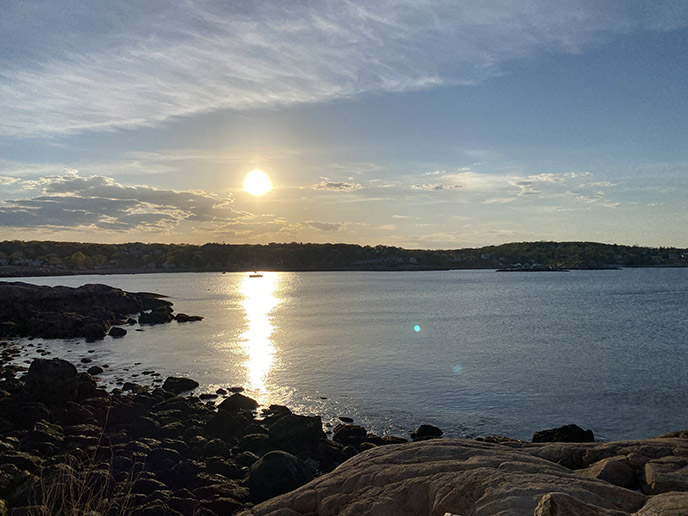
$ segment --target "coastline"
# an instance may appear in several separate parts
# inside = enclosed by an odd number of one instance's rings
[[[655,438],[595,443],[563,442],[595,439],[589,432],[573,428],[578,437],[564,436],[558,428],[544,442],[530,443],[501,436],[487,436],[481,439],[444,439],[439,428],[422,424],[409,438],[373,435],[355,421],[343,418],[337,427],[326,427],[320,416],[294,414],[287,406],[270,405],[260,412],[258,403],[228,385],[213,392],[191,392],[199,385],[190,378],[164,378],[151,369],[138,378],[121,371],[121,385],[109,391],[98,381],[108,364],[93,362],[84,354],[76,365],[60,359],[51,359],[50,343],[29,339],[2,341],[0,357],[0,506],[10,507],[9,515],[55,514],[50,505],[57,498],[70,499],[60,486],[84,490],[96,514],[168,514],[172,516],[233,514],[274,515],[289,507],[293,514],[338,514],[367,499],[363,514],[385,514],[378,503],[389,499],[395,504],[412,494],[414,499],[432,500],[442,486],[426,479],[426,468],[442,475],[441,485],[472,485],[485,496],[468,500],[469,491],[458,488],[450,501],[435,502],[450,514],[487,504],[493,492],[501,492],[499,499],[530,509],[516,514],[600,514],[611,507],[599,504],[600,492],[624,511],[612,514],[662,514],[652,507],[665,502],[680,510],[688,489],[688,475],[684,470],[688,453],[688,432],[676,432]],[[384,477],[395,495],[378,493],[375,500],[370,499],[370,482],[358,483],[358,479]],[[28,367],[21,365],[22,349],[30,347],[40,355]],[[392,514],[430,514],[428,507],[411,505]],[[567,512],[541,512],[565,502],[573,508]],[[487,476],[474,476],[474,461],[481,460]],[[525,500],[510,500],[506,494],[517,488]],[[512,476],[505,474],[504,463],[510,464]],[[115,500],[119,504],[106,510],[101,508]],[[79,289],[60,289],[74,296]],[[46,287],[36,287],[35,293],[46,292]],[[327,496],[337,501],[324,505]],[[118,320],[132,314],[117,313]],[[395,467],[404,460],[403,471]]]
[[[628,511],[659,503],[683,510],[688,497],[688,476],[683,470],[688,450],[688,431],[676,432],[653,438],[610,442],[561,442],[568,437],[552,434],[541,442],[527,442],[499,436],[472,439],[445,439],[437,428],[424,424],[408,439],[373,435],[346,418],[335,428],[324,428],[320,417],[294,414],[287,406],[271,405],[258,412],[258,403],[228,385],[214,393],[195,393],[193,379],[155,378],[156,388],[129,380],[108,392],[97,381],[103,365],[75,364],[59,359],[37,358],[27,367],[12,363],[21,353],[19,341],[3,341],[0,345],[0,501],[14,515],[53,514],[55,499],[84,505],[84,498],[75,499],[64,489],[85,491],[90,509],[99,514],[148,514],[221,516],[233,514],[276,515],[296,504],[310,509],[288,514],[337,514],[364,499],[370,503],[360,514],[381,515],[380,503],[391,496],[370,500],[370,485],[355,480],[385,473],[399,500],[425,485],[418,499],[432,499],[435,481],[424,480],[428,467],[448,486],[471,482],[486,490],[484,499],[470,501],[477,508],[490,503],[489,493],[518,489],[535,509],[549,499],[554,491],[573,497],[573,512],[513,512],[517,514],[581,514],[581,507],[610,508],[596,505],[602,492]],[[490,474],[473,477],[474,466],[469,465],[479,457]],[[408,515],[431,513],[412,505],[393,514]],[[522,503],[501,494],[505,509]],[[457,499],[471,496],[475,489],[456,493]],[[500,465],[506,462],[512,464],[508,476]],[[328,495],[338,504],[321,505]],[[393,469],[400,459],[405,465],[403,471]],[[636,514],[669,514],[648,511]],[[458,510],[450,504],[445,512]],[[88,486],[96,481],[97,491]]]

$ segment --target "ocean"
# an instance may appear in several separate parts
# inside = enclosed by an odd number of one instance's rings
[[[92,365],[109,365],[99,380],[110,389],[125,379],[153,385],[150,369],[164,376],[189,376],[202,384],[195,393],[213,392],[220,387],[241,386],[262,405],[285,404],[297,412],[322,415],[324,421],[335,425],[340,417],[350,417],[373,432],[407,437],[421,422],[440,426],[447,436],[470,437],[498,434],[528,440],[534,431],[572,423],[591,430],[602,440],[642,438],[688,427],[688,398],[684,393],[688,374],[688,269],[628,269],[596,271],[498,273],[491,270],[412,272],[264,272],[261,278],[250,278],[247,273],[194,273],[78,276],[11,279],[39,284],[77,286],[87,283],[102,283],[135,292],[155,292],[169,296],[176,312],[205,316],[204,321],[128,328],[126,337],[87,344],[81,339],[58,341],[33,340],[21,360],[28,361],[42,348],[85,369]]]

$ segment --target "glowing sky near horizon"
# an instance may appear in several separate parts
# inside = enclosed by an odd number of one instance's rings
[[[503,1],[393,0],[378,3],[325,0],[315,3],[190,1],[176,2],[124,0],[116,3],[26,1],[0,4],[0,239],[36,239],[205,243],[326,242],[394,245],[412,248],[451,248],[536,240],[582,240],[688,248],[688,3],[672,1]],[[269,195],[247,195],[242,182],[253,169],[264,170],[273,183]]]

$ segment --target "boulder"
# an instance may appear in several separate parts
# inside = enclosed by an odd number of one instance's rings
[[[558,428],[545,430],[536,431],[532,437],[532,442],[569,442],[574,443],[593,442],[595,441],[593,432],[590,430],[585,430],[574,424],[570,424]]]
[[[348,424],[339,424],[334,428],[332,440],[340,443],[346,446],[358,446],[366,440],[367,432],[365,428],[361,426]]]
[[[49,406],[62,405],[69,401],[74,401],[77,397],[78,373],[75,366],[65,360],[55,359],[34,359],[30,366],[25,378],[27,393],[31,399],[44,403]]]
[[[292,490],[310,481],[313,477],[307,466],[299,459],[293,455],[284,451],[273,451],[266,454],[250,467],[249,483],[253,497],[259,500],[267,499]]]
[[[653,460],[645,464],[641,484],[641,488],[644,493],[651,494],[655,494],[664,493],[672,491],[688,491],[688,457],[674,456],[671,456]]]
[[[596,478],[618,486],[630,489],[634,489],[636,485],[636,477],[634,469],[628,463],[627,457],[623,456],[616,456],[603,459],[594,463],[587,468],[576,472],[580,475],[589,478]]]
[[[230,450],[226,443],[221,439],[212,439],[205,444],[202,449],[202,455],[208,457],[217,456],[226,457],[230,455]]]
[[[688,513],[688,493],[684,492],[668,492],[651,497],[650,500],[633,516],[683,516]]]
[[[582,479],[566,467],[500,444],[450,439],[433,439],[401,445],[377,447],[358,454],[334,470],[293,491],[263,502],[241,514],[245,516],[303,516],[307,515],[332,516],[347,514],[362,516],[468,515],[481,516],[495,515],[508,516],[532,515],[543,516],[628,516],[641,508],[647,500],[645,495],[593,479]],[[257,463],[251,467],[252,478],[254,470]]]
[[[274,448],[289,451],[293,453],[297,453],[305,448],[316,446],[320,440],[326,438],[322,428],[322,424],[320,416],[305,416],[290,414],[284,416],[273,423],[269,430],[269,438]]]
[[[415,441],[425,440],[429,439],[438,438],[443,435],[443,431],[437,427],[427,424],[421,424],[416,430],[416,431],[411,433],[411,438]]]
[[[96,376],[104,372],[103,368],[102,368],[98,366],[92,366],[87,370],[88,374],[92,376]]]
[[[142,312],[139,317],[139,324],[143,325],[144,324],[152,325],[170,323],[174,318],[171,309],[164,307],[155,309],[150,312]]]
[[[120,338],[126,335],[128,331],[123,328],[117,326],[113,326],[110,330],[108,334],[110,336],[114,338]]]
[[[177,377],[168,377],[163,384],[162,388],[167,391],[175,394],[179,394],[183,392],[192,390],[198,387],[199,383],[194,380],[189,378]]]
[[[108,327],[108,323],[101,321],[96,322],[92,322],[85,325],[82,336],[86,339],[87,342],[93,342],[97,340],[101,340],[105,337]]]
[[[181,323],[184,322],[190,322],[203,320],[204,317],[195,315],[196,316],[190,316],[186,314],[182,313],[178,313],[175,317],[176,321]]]
[[[229,411],[247,410],[252,411],[256,410],[259,406],[258,402],[249,397],[243,395],[239,393],[236,393],[226,399],[218,406],[218,410]]]

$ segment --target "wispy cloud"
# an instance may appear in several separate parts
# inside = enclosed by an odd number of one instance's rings
[[[311,189],[318,190],[348,192],[359,190],[362,188],[362,184],[351,182],[343,182],[331,181],[326,178],[323,178],[323,181],[312,185]]]
[[[598,195],[605,195],[599,191],[602,183],[581,183],[581,181],[589,181],[591,176],[590,172],[577,172],[556,174],[552,173],[547,173],[524,175],[517,175],[510,173],[479,173],[464,168],[457,172],[438,171],[422,174],[423,179],[430,176],[436,181],[432,183],[412,184],[410,189],[428,192],[440,192],[455,191],[458,196],[470,196],[473,201],[482,202],[486,204],[505,204],[529,197],[553,197],[565,195],[572,189],[588,192],[594,185]],[[615,185],[604,183],[607,188]]]
[[[4,6],[0,24],[0,46],[7,49],[0,58],[0,132],[6,135],[26,136],[154,125],[175,117],[227,109],[241,109],[315,102],[369,92],[417,90],[443,84],[473,84],[503,72],[505,61],[546,53],[578,53],[617,34],[641,30],[668,30],[687,25],[688,4],[672,1],[603,3],[586,0],[554,4],[546,0],[515,2],[467,0],[459,4],[449,0],[390,0],[374,3],[350,0],[327,0],[299,3],[271,0],[239,3],[208,0],[177,2],[123,0],[86,8],[82,2],[68,1],[53,7],[29,1]]]

